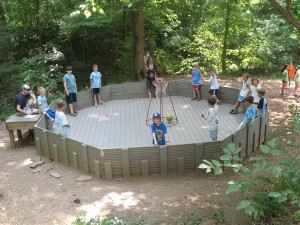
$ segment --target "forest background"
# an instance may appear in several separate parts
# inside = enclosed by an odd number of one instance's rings
[[[89,75],[92,70],[92,64],[98,64],[103,77],[103,85],[131,80],[144,80],[146,66],[149,62],[153,62],[158,72],[158,76],[169,75],[176,77],[190,73],[192,63],[197,62],[206,74],[213,68],[222,76],[237,75],[247,72],[254,76],[264,76],[280,79],[280,71],[282,66],[292,60],[295,64],[299,63],[300,41],[299,35],[300,29],[300,0],[159,0],[13,0],[0,0],[0,119],[4,119],[14,111],[13,107],[15,97],[23,83],[29,83],[36,93],[38,86],[44,86],[47,90],[48,100],[63,95],[62,77],[65,73],[64,67],[71,64],[80,90],[85,89],[89,86]]]

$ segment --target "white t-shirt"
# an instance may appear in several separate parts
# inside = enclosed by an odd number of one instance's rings
[[[56,111],[55,118],[53,126],[53,131],[56,133],[61,135],[65,137],[70,137],[70,128],[68,127],[63,127],[68,124],[68,122],[64,113],[60,111]]]
[[[240,95],[244,97],[246,97],[247,96],[249,92],[249,88],[248,89],[247,84],[249,86],[249,82],[247,81],[248,82],[243,81],[242,84],[242,88],[240,92]]]
[[[258,96],[257,90],[261,89],[261,86],[259,85],[256,86],[252,85],[251,87],[252,95],[254,99],[254,103],[258,103],[260,99]]]
[[[214,75],[210,75],[211,87],[211,89],[219,89],[219,85],[217,80],[217,76],[216,75],[212,76]]]
[[[211,108],[207,111],[207,115],[208,129],[211,130],[217,130],[218,128],[219,121],[218,120],[218,106],[219,105],[215,104],[215,108]]]
[[[300,70],[299,68],[296,72],[295,77],[294,75],[294,79],[296,82],[300,82]]]

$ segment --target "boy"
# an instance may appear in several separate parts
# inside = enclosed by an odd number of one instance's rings
[[[243,122],[239,125],[238,129],[240,129],[248,125],[249,124],[253,124],[255,120],[256,116],[256,107],[253,103],[254,99],[253,96],[248,96],[244,99],[246,100],[247,110],[245,115],[244,118]]]
[[[102,82],[101,77],[102,79],[102,74],[98,71],[98,67],[95,63],[93,66],[93,71],[90,75],[90,83],[92,92],[93,100],[94,98],[95,107],[97,107],[97,97],[98,95],[99,104],[103,104],[105,103],[101,101],[100,93],[100,89],[102,86]]]
[[[76,95],[77,89],[75,76],[72,73],[72,68],[71,66],[67,66],[66,69],[66,73],[63,78],[63,83],[64,89],[66,96],[66,101],[69,105],[70,115],[73,116],[77,116],[77,112],[75,110],[74,112],[73,103],[76,102],[77,102],[77,97]]]
[[[212,70],[211,73],[210,77],[211,85],[209,92],[209,94],[215,98],[218,104],[221,104],[221,101],[219,100],[217,96],[218,96],[219,86],[217,79],[217,75],[216,75],[215,71]]]
[[[197,95],[198,97],[198,101],[202,100],[201,99],[200,92],[200,90],[199,90],[202,84],[203,76],[201,72],[198,68],[199,68],[198,64],[194,64],[193,67],[194,68],[191,73],[192,73],[193,80],[192,81],[193,94],[193,98],[191,100],[193,101],[197,99]]]
[[[249,80],[249,76],[247,73],[243,75],[242,80],[243,78],[242,84],[242,88],[240,92],[236,103],[234,108],[230,111],[230,114],[238,114],[238,110],[240,106],[241,103],[243,103],[246,97],[251,94],[251,86],[248,80]]]
[[[218,129],[218,105],[216,105],[217,100],[216,99],[215,97],[211,96],[210,96],[207,101],[210,108],[207,112],[207,116],[206,116],[203,114],[200,116],[206,120],[207,120],[209,133],[210,138],[214,141],[217,141]]]
[[[147,77],[146,86],[148,93],[150,99],[151,99],[153,92],[153,88],[154,88],[152,84],[155,79],[156,81],[156,72],[153,68],[153,64],[149,64],[149,67],[147,69]]]
[[[32,108],[35,106],[36,102],[36,98],[34,94],[32,93],[30,93],[30,89],[29,85],[25,84],[22,86],[22,90],[17,96],[15,102],[15,106],[16,112],[20,114],[21,115],[27,115],[36,114],[38,113],[38,109]]]
[[[260,98],[259,102],[257,106],[258,114],[258,116],[263,117],[265,116],[267,109],[267,101],[264,97],[266,90],[262,88],[257,90],[258,96]]]
[[[54,122],[53,127],[54,132],[68,138],[70,137],[70,125],[69,125],[65,115],[64,112],[63,112],[66,106],[66,102],[65,101],[60,99],[60,100],[57,101],[57,112],[56,110],[55,118]]]
[[[153,141],[153,143],[156,149],[159,145],[165,145],[170,146],[169,138],[167,132],[167,128],[165,124],[161,121],[161,115],[158,113],[154,113],[153,116],[153,123],[151,126]]]
[[[38,99],[38,105],[39,113],[42,113],[49,119],[48,128],[49,131],[53,131],[53,124],[55,117],[55,112],[51,109],[49,108],[47,103],[47,99],[45,95],[46,92],[44,88],[42,87],[41,86],[38,90],[39,94]]]

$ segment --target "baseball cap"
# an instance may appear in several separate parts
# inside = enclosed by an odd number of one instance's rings
[[[158,113],[154,113],[153,115],[153,119],[158,118],[160,119],[161,117],[162,116]]]
[[[26,84],[25,83],[22,87],[22,89],[26,89],[29,90],[30,88],[30,86]]]

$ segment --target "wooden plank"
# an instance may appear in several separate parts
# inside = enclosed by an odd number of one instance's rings
[[[148,177],[149,175],[149,165],[148,160],[141,160],[142,175],[142,177]]]
[[[67,146],[66,138],[64,137],[61,138],[62,146],[62,153],[64,157],[64,163],[67,167],[69,164],[69,159],[68,155]]]
[[[100,172],[101,168],[100,165],[100,161],[96,160],[94,162],[95,171],[95,175],[99,180],[101,177],[101,170]]]
[[[123,176],[125,178],[130,178],[130,169],[129,154],[128,148],[123,148],[122,151],[122,156]]]
[[[179,174],[183,175],[185,172],[185,166],[184,157],[178,157],[178,174]]]
[[[88,150],[86,145],[84,144],[81,145],[82,149],[82,153],[84,166],[82,167],[84,167],[84,171],[87,173],[91,172],[89,170],[88,152]]]
[[[35,138],[35,142],[37,147],[37,153],[39,156],[42,155],[41,143],[40,138]]]
[[[55,144],[52,145],[54,154],[54,160],[55,162],[59,162],[58,150],[58,146]]]
[[[78,170],[79,169],[78,154],[76,152],[72,152],[72,156],[73,164],[74,168]]]
[[[106,181],[107,180],[112,180],[113,176],[112,171],[112,166],[111,162],[104,162],[105,174]]]
[[[165,175],[167,175],[168,171],[167,173],[167,154],[168,148],[166,147],[161,147],[160,150],[160,174]]]

